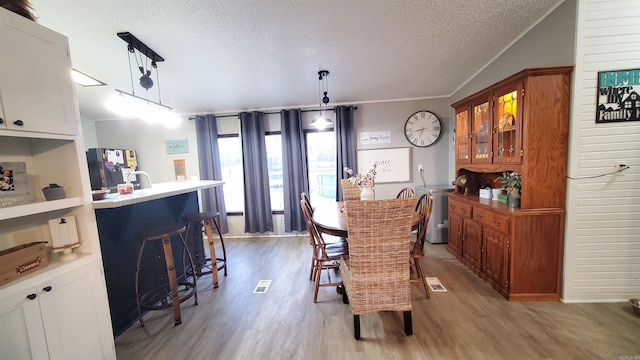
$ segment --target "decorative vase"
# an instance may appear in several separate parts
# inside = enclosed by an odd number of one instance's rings
[[[375,200],[375,193],[373,187],[364,187],[361,189],[360,198],[362,200]]]
[[[512,208],[520,208],[521,200],[521,198],[516,198],[509,193],[507,196],[507,205]]]

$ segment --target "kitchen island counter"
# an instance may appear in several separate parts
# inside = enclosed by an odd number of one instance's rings
[[[118,335],[138,320],[135,281],[138,255],[140,250],[140,240],[136,237],[138,233],[175,224],[186,225],[185,218],[200,212],[198,193],[206,189],[221,187],[215,191],[222,191],[223,181],[199,180],[162,183],[154,184],[149,188],[136,190],[131,194],[121,195],[116,193],[108,194],[105,199],[92,202],[96,216],[114,336]],[[162,260],[164,256],[160,242],[154,242],[146,249],[141,259],[140,288],[141,294],[160,287],[165,283],[167,273]],[[188,236],[187,244],[196,264],[196,271],[200,271],[205,258],[201,232],[192,230]],[[182,269],[182,245],[179,237],[173,237],[171,241],[174,254],[175,269]]]
[[[197,180],[191,181],[170,182],[154,184],[149,188],[135,190],[132,194],[126,194],[122,195],[117,193],[108,194],[105,199],[93,201],[93,209],[102,209],[115,208],[138,203],[186,193],[202,189],[221,186],[225,183],[222,181],[208,180]]]

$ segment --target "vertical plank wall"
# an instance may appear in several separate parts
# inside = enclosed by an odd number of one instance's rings
[[[595,124],[596,106],[597,71],[640,69],[640,0],[577,0],[578,5],[574,81],[572,93],[568,175],[579,179],[568,181],[563,293],[564,302],[624,301],[632,297],[640,297],[640,121]],[[624,175],[610,175],[593,178],[583,178],[613,172],[616,160],[621,160],[631,167]],[[640,85],[633,90],[640,93]]]

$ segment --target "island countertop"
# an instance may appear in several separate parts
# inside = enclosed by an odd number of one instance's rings
[[[100,209],[115,208],[138,203],[172,196],[186,193],[197,190],[220,186],[224,185],[224,181],[208,180],[196,180],[192,181],[188,181],[170,182],[154,184],[149,188],[136,190],[131,194],[122,195],[117,193],[113,193],[109,194],[102,200],[93,201],[93,209]]]

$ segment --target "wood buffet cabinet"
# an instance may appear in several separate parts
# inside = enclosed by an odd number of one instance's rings
[[[566,167],[568,136],[569,89],[572,66],[526,69],[507,78],[452,105],[456,113],[456,176],[467,175],[466,188],[458,187],[449,197],[449,237],[448,250],[508,300],[560,300],[566,185]],[[501,187],[494,179],[504,172],[514,171],[522,176],[521,207],[515,208],[478,196],[479,189]]]

